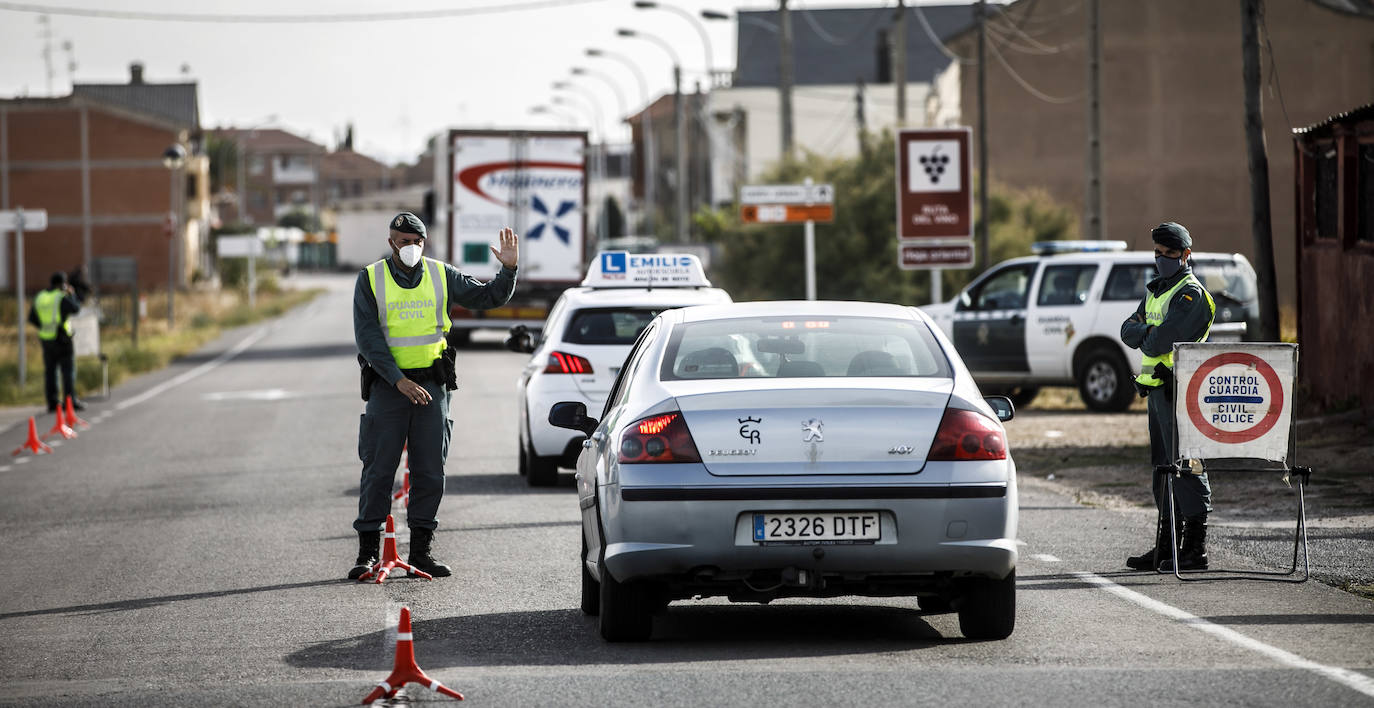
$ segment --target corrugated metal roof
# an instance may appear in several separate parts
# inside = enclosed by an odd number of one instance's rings
[[[170,83],[74,84],[73,95],[87,97],[103,102],[160,117],[192,131],[199,129],[198,94],[197,83]]]
[[[840,8],[836,9],[797,9],[791,11],[795,85],[849,85],[861,78],[867,83],[879,83],[880,32],[892,27],[895,8]],[[757,11],[740,10],[738,14],[736,87],[778,86],[779,80],[779,35],[774,29],[779,23],[777,10]],[[913,9],[908,9],[905,19],[908,82],[929,82],[951,62],[930,40]],[[938,37],[944,41],[969,27],[974,21],[974,5],[921,5],[920,9]]]

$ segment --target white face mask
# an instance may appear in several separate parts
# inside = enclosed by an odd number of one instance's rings
[[[421,260],[422,250],[422,245],[414,244],[403,247],[399,249],[399,255],[402,262],[408,267],[413,267]]]

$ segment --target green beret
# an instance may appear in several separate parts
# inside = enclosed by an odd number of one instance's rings
[[[1171,249],[1183,250],[1192,248],[1192,240],[1187,229],[1176,222],[1164,222],[1152,230],[1152,239],[1156,243]]]
[[[426,228],[424,224],[417,216],[410,212],[402,212],[393,217],[390,223],[391,230],[404,233],[416,234],[422,237],[426,237]]]

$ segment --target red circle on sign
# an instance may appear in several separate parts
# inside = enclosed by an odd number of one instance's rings
[[[1278,421],[1283,405],[1283,391],[1278,376],[1271,366],[1261,358],[1247,353],[1231,352],[1216,356],[1204,362],[1196,371],[1191,378],[1186,395],[1186,404],[1189,418],[1203,435],[1218,442],[1229,444],[1250,442],[1267,433]],[[1203,379],[1213,370],[1227,364],[1244,364],[1256,369],[1264,378],[1269,387],[1271,400],[1269,410],[1254,427],[1239,431],[1224,431],[1208,423],[1202,413],[1197,398]]]

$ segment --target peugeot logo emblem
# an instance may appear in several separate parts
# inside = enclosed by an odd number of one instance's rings
[[[803,442],[824,442],[822,428],[824,423],[817,419],[811,419],[802,422],[802,426]]]

